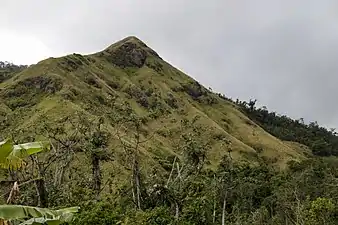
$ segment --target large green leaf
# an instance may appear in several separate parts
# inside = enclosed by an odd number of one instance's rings
[[[28,220],[24,222],[19,224],[20,225],[39,225],[43,224],[52,225],[58,225],[62,223],[63,222],[57,219],[47,219],[42,217],[40,218],[33,218]]]
[[[56,210],[50,210],[50,209],[18,205],[0,205],[0,219],[9,220],[19,220],[17,221],[28,220],[20,224],[22,225],[27,224],[42,224],[57,225],[63,222],[71,222],[74,213],[78,212],[79,207],[74,207]]]
[[[73,218],[74,213],[77,213],[79,211],[79,207],[76,206],[76,207],[63,208],[63,209],[56,210],[56,213],[61,216],[62,221],[68,222],[72,220]]]
[[[13,152],[19,151],[24,152],[25,156],[32,155],[40,152],[47,148],[49,148],[49,143],[47,142],[29,142],[31,143],[27,143],[15,145],[13,147]]]
[[[7,158],[12,151],[13,149],[13,144],[8,140],[0,142],[0,164],[2,164],[6,163],[7,159]]]
[[[49,149],[49,143],[47,142],[34,142],[15,145],[13,145],[11,141],[7,140],[6,141],[0,142],[0,168],[8,168],[17,169],[23,166],[24,160],[25,158],[29,156],[40,152],[44,150],[45,149]]]

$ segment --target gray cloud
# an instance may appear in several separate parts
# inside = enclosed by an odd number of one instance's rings
[[[338,127],[338,107],[335,103],[335,97],[338,93],[336,85],[338,81],[338,65],[335,61],[338,57],[338,26],[337,1],[296,0],[235,0],[218,0],[204,1],[182,0],[161,1],[157,0],[100,0],[96,1],[86,0],[52,0],[48,1],[38,0],[25,1],[13,0],[0,0],[0,26],[10,30],[18,35],[22,34],[36,36],[47,45],[57,55],[74,52],[87,53],[98,51],[112,43],[129,35],[136,35],[157,51],[161,56],[205,85],[234,98],[246,99],[255,98],[262,104],[273,110],[297,118],[303,117],[307,120],[317,120],[320,124]]]

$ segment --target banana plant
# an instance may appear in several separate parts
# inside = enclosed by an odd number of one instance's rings
[[[12,170],[20,169],[23,165],[24,167],[24,159],[29,156],[37,153],[41,152],[46,149],[49,149],[49,143],[47,142],[34,142],[26,143],[15,145],[9,140],[5,140],[5,141],[0,142],[0,168],[7,169],[14,169]]]
[[[13,221],[16,224],[21,223],[18,225],[37,225],[41,224],[54,225],[58,225],[62,223],[71,221],[74,213],[78,212],[79,207],[63,208],[65,209],[54,210],[29,206],[17,205],[0,205],[0,225],[7,225],[12,224]],[[24,165],[24,159],[29,156],[41,152],[46,149],[49,149],[50,145],[46,142],[33,142],[15,145],[9,140],[4,141],[0,142],[0,168],[5,169],[11,169],[16,170],[22,168]]]
[[[78,213],[79,207],[75,207],[65,208],[57,210],[27,206],[17,205],[0,205],[0,225],[4,225],[9,224],[15,222],[20,225],[38,225],[42,224],[53,225],[57,225],[61,224],[65,222],[70,222],[73,218],[74,213]]]

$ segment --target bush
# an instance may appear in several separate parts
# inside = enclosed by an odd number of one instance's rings
[[[126,217],[123,224],[128,225],[136,225],[134,224],[143,225],[172,225],[176,224],[175,222],[175,218],[172,216],[169,208],[162,206],[163,207],[158,207],[148,210],[141,212],[143,211],[136,211],[132,214]]]
[[[67,71],[67,72],[71,72],[76,71],[79,67],[83,65],[82,61],[76,58],[77,57],[66,56],[68,57],[64,57],[62,61],[59,63],[59,67],[60,67]]]
[[[118,89],[120,87],[119,83],[114,81],[108,80],[106,80],[107,85],[113,89]]]
[[[163,71],[163,65],[159,62],[153,59],[149,58],[146,61],[146,66],[150,68],[159,73],[162,73]]]
[[[195,100],[196,100],[200,97],[207,94],[207,90],[196,81],[195,81],[184,84],[183,87],[184,91],[189,95]]]
[[[114,204],[107,202],[94,202],[90,201],[81,206],[81,210],[79,214],[76,214],[74,221],[70,224],[75,225],[91,225],[95,224],[100,225],[111,225],[120,223],[124,214],[122,210],[117,206]]]
[[[61,90],[63,86],[61,79],[57,77],[46,75],[40,75],[42,76],[31,77],[20,81],[16,83],[3,92],[0,92],[0,97],[2,96],[4,99],[6,104],[13,110],[17,108],[27,106],[31,106],[37,104],[43,96],[50,94],[54,94],[56,92]]]
[[[165,100],[166,103],[171,107],[175,109],[179,108],[178,107],[178,102],[175,98],[172,93],[168,93],[167,96],[168,96]]]
[[[88,84],[97,88],[101,88],[101,86],[98,82],[93,76],[88,74],[87,76],[86,76],[84,81]]]

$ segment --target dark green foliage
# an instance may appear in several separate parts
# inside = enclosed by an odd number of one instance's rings
[[[161,95],[158,93],[153,93],[151,97],[149,99],[150,105],[149,105],[151,110],[156,111],[157,111],[161,114],[165,113],[167,108],[165,104],[163,102],[161,98]]]
[[[96,62],[94,61],[93,60],[93,59],[86,57],[80,54],[74,53],[73,56],[74,60],[77,64],[81,65],[83,64],[88,65],[92,62]]]
[[[110,80],[106,80],[107,85],[113,89],[117,89],[120,88],[120,84],[118,82]]]
[[[173,108],[176,109],[178,108],[178,102],[177,100],[172,93],[168,93],[167,96],[167,98],[165,100],[168,105]]]
[[[335,187],[336,182],[334,177],[337,172],[336,166],[337,160],[321,160],[315,159],[293,164],[289,171],[279,173],[274,172],[264,165],[254,167],[247,165],[233,164],[231,159],[227,158],[219,165],[217,172],[206,171],[187,177],[178,193],[164,187],[158,186],[150,191],[156,195],[149,195],[148,200],[154,202],[142,211],[136,211],[129,207],[127,202],[110,204],[104,202],[88,204],[83,208],[83,212],[78,215],[76,221],[72,224],[87,224],[86,221],[97,224],[114,224],[120,221],[124,224],[213,224],[220,224],[222,219],[222,210],[224,196],[226,197],[225,220],[226,224],[297,224],[296,221],[303,222],[299,224],[336,224],[338,193]],[[179,218],[175,219],[175,210],[170,203],[180,196],[184,198],[180,199],[180,211]]]
[[[163,71],[163,65],[157,61],[155,60],[150,59],[148,58],[146,62],[146,66],[161,74]]]
[[[208,92],[207,89],[206,89],[196,81],[194,81],[181,85],[183,86],[183,90],[195,100],[199,100],[197,99],[202,96],[207,95]]]
[[[15,109],[19,107],[31,106],[39,102],[43,97],[47,95],[56,93],[56,92],[61,90],[63,84],[60,78],[54,76],[48,75],[39,75],[41,76],[30,77],[19,81],[5,90],[0,92],[0,96],[5,100],[6,105],[8,105],[11,109]]]
[[[218,100],[215,94],[212,93],[196,81],[190,81],[190,82],[182,84],[182,86],[171,87],[172,91],[177,92],[184,92],[188,94],[192,99],[199,102],[203,104],[211,105],[219,103],[218,102]]]
[[[105,131],[99,130],[104,120],[99,118],[98,122],[68,119],[73,125],[80,133],[74,137],[70,136],[61,124],[59,129],[47,131],[57,140],[61,143],[78,143],[71,150],[79,149],[86,152],[86,156],[93,161],[93,175],[97,176],[96,187],[92,185],[82,171],[73,168],[68,174],[67,185],[63,186],[55,185],[52,172],[48,170],[45,178],[49,193],[50,206],[62,207],[77,203],[81,206],[81,211],[76,217],[72,224],[203,224],[221,224],[223,219],[228,224],[274,224],[278,225],[289,224],[321,224],[334,225],[338,220],[338,192],[337,188],[338,164],[337,158],[315,158],[306,160],[302,162],[291,162],[287,170],[280,172],[275,171],[262,161],[260,165],[252,165],[233,161],[230,149],[224,156],[215,170],[206,169],[209,141],[202,138],[209,130],[202,129],[199,123],[199,116],[189,120],[182,119],[177,142],[177,150],[181,157],[173,156],[167,157],[158,153],[156,159],[160,161],[164,172],[160,173],[155,169],[145,175],[141,168],[142,188],[142,209],[136,209],[131,194],[131,186],[130,181],[126,181],[118,186],[116,190],[105,193],[105,197],[95,201],[100,194],[101,186],[105,186],[101,182],[100,165],[95,169],[96,161],[111,160],[107,150],[109,138]],[[123,123],[129,132],[133,133],[135,121],[141,132],[142,118],[134,116],[128,104],[123,104],[124,108],[117,108],[115,119]],[[15,201],[22,203],[36,204],[36,198],[33,187],[28,186],[22,189],[22,197]],[[230,144],[224,135],[215,134],[212,139]],[[58,131],[58,135],[53,134]]]
[[[74,54],[63,58],[46,60],[10,79],[13,75],[7,75],[0,91],[0,140],[10,136],[21,142],[45,139],[53,144],[51,151],[26,160],[26,169],[17,172],[1,171],[1,192],[4,203],[15,179],[21,184],[32,178],[43,177],[47,194],[49,207],[56,208],[78,205],[82,208],[72,224],[154,224],[191,225],[196,224],[263,225],[308,225],[321,224],[332,225],[338,223],[338,166],[337,157],[322,158],[308,154],[308,159],[300,162],[292,162],[282,171],[270,167],[275,161],[277,165],[281,159],[293,157],[294,150],[261,130],[258,125],[283,140],[297,141],[309,146],[316,155],[336,155],[338,144],[334,131],[328,131],[313,123],[308,125],[255,107],[256,101],[244,102],[235,102],[221,94],[216,95],[160,59],[158,55],[137,39],[132,37],[110,47],[102,52],[88,56]],[[35,187],[36,181],[20,187],[20,194],[13,199],[13,203],[37,205],[39,198]],[[275,145],[283,149],[270,149],[269,156],[265,148]],[[251,120],[239,112],[239,107]],[[295,156],[295,161],[306,158]],[[279,151],[275,157],[273,150]]]
[[[335,130],[329,130],[323,127],[320,127],[316,122],[312,122],[309,124],[305,124],[302,119],[298,120],[294,120],[286,116],[279,115],[274,112],[270,112],[264,107],[260,108],[256,108],[255,105],[256,101],[244,102],[237,101],[237,103],[249,117],[251,119],[257,123],[273,135],[283,140],[288,141],[298,142],[307,146],[312,150],[313,154],[321,156],[328,156],[333,155],[338,156],[338,137],[334,131]]]
[[[72,100],[72,101],[76,100],[79,95],[80,95],[80,91],[74,87],[68,87],[68,89],[64,89],[60,94],[64,99],[68,100]]]
[[[175,92],[183,92],[184,90],[185,89],[181,86],[173,86],[175,87],[171,87],[171,90]]]
[[[142,90],[146,91],[145,92],[145,96],[146,94],[149,98],[154,92],[153,88],[151,88],[144,90],[145,89],[144,86],[141,86]]]
[[[75,57],[67,56],[69,57],[66,57],[59,63],[58,64],[59,67],[69,72],[71,72],[75,71],[84,64],[83,63],[83,62],[77,58]]]
[[[85,82],[91,86],[98,88],[101,88],[101,86],[98,82],[96,78],[92,75],[91,74],[87,74],[84,79]]]
[[[148,96],[138,87],[135,85],[129,85],[124,91],[130,96],[127,97],[131,98],[134,98],[138,104],[139,103],[142,106],[146,108],[149,106]]]
[[[81,205],[81,209],[80,213],[76,216],[76,219],[70,224],[87,225],[91,225],[95,224],[99,225],[109,225],[118,224],[122,220],[124,212],[119,207],[119,206],[110,202],[101,202],[89,201]]]
[[[218,103],[218,99],[212,94],[208,93],[210,94],[208,94],[204,96],[200,97],[199,101],[202,103],[209,105],[217,104]]]
[[[17,73],[18,73],[26,68],[28,67],[25,65],[16,65],[12,63],[6,62],[4,62],[0,61],[0,83],[8,79],[9,79]]]

